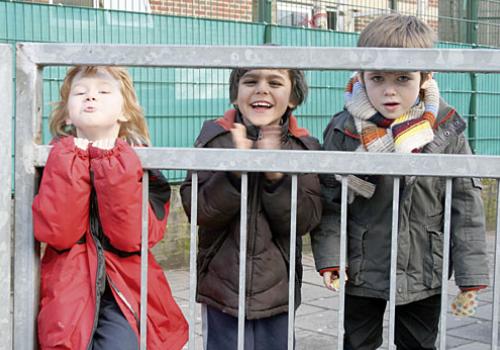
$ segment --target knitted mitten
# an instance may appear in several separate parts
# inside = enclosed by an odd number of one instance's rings
[[[337,278],[333,280],[331,285],[332,285],[333,288],[338,291],[339,289],[340,291],[340,278]]]
[[[458,316],[465,317],[472,316],[475,314],[478,303],[477,302],[477,290],[469,290],[467,291],[461,291],[455,298],[451,305],[452,313],[453,315]]]

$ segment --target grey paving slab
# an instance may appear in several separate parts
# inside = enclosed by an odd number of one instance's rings
[[[304,273],[302,289],[302,304],[297,311],[296,320],[296,350],[317,350],[336,349],[337,322],[339,293],[327,290],[323,285],[321,278],[314,268],[314,262],[310,254],[304,254],[303,258],[304,264]],[[492,300],[492,290],[489,288],[480,292],[478,297],[479,305],[476,316],[467,318],[459,318],[449,314],[447,318],[447,349],[458,350],[477,350],[490,349]],[[166,271],[166,275],[175,298],[185,315],[188,315],[189,283],[189,274],[188,269]],[[196,332],[196,350],[202,350],[200,305],[197,305]],[[449,283],[448,307],[459,290],[452,279]],[[388,348],[387,344],[388,330],[388,312],[384,318],[384,343],[379,349],[383,350]]]
[[[491,346],[486,344],[474,342],[466,344],[452,348],[455,350],[491,350]]]
[[[299,322],[296,322],[296,329],[306,330],[322,334],[331,335],[337,335],[337,318],[336,314],[330,311],[320,310],[314,314],[309,314],[301,317]]]
[[[189,274],[188,270],[170,270],[166,272],[166,277],[172,291],[173,295],[180,294],[188,294],[189,288]]]
[[[306,330],[300,329],[296,329],[296,350],[329,350],[336,349],[337,340],[336,336],[323,334],[318,334],[317,332],[313,332]]]
[[[338,297],[332,297],[334,298],[328,297],[320,297],[322,298],[311,299],[305,302],[311,305],[316,306],[324,308],[333,310],[338,311]]]
[[[478,301],[488,302],[489,303],[493,302],[493,290],[492,288],[488,288],[484,290],[483,290],[478,293]]]
[[[322,285],[308,283],[306,282],[302,284],[302,299],[304,302],[308,301],[329,299],[333,299],[338,298],[338,293],[333,291],[329,290],[321,284]]]
[[[468,346],[466,345],[474,344],[474,342],[471,342],[471,340],[453,336],[450,336],[448,333],[446,341],[446,348],[448,349],[452,349],[454,350],[463,346]]]
[[[314,314],[316,314],[320,312],[332,312],[330,313],[335,314],[337,313],[332,311],[334,310],[330,310],[325,308],[319,307],[305,303],[302,303],[298,309],[296,315],[296,324],[298,324],[299,323],[301,318],[307,315]]]
[[[458,317],[454,316],[450,313],[448,313],[447,318],[447,326],[448,332],[453,329],[458,328],[459,328],[472,324],[476,322],[476,319],[471,317]]]
[[[491,322],[485,322],[480,320],[476,320],[475,322],[465,326],[459,328],[448,330],[447,334],[459,338],[465,339],[479,343],[486,344],[490,344],[491,334]]]

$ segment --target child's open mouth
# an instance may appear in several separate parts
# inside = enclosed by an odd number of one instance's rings
[[[384,107],[388,110],[391,111],[397,109],[399,105],[399,103],[395,102],[390,102],[388,103],[384,103]]]
[[[267,110],[273,107],[273,105],[272,104],[268,102],[259,101],[251,104],[251,107],[255,110],[257,111],[262,110]]]

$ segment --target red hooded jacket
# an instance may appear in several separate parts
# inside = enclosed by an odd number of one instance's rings
[[[43,175],[39,192],[33,202],[34,231],[36,239],[47,244],[41,267],[41,296],[38,320],[38,338],[41,349],[88,349],[97,323],[99,299],[106,284],[111,288],[114,298],[139,339],[141,255],[142,167],[136,154],[126,142],[119,140],[112,150],[102,150],[91,146],[85,151],[75,147],[73,137],[65,137],[56,141],[50,153]],[[181,349],[187,340],[187,324],[178,306],[174,300],[162,269],[150,253],[148,263],[147,349]],[[165,178],[158,172],[150,172],[149,241],[150,248],[163,238],[169,209],[170,188]]]

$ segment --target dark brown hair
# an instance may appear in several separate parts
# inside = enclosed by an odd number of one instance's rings
[[[302,104],[306,100],[308,92],[308,86],[305,77],[304,73],[300,70],[294,69],[287,69],[292,86],[290,100],[295,106],[294,108]],[[229,86],[230,100],[232,104],[237,100],[239,83],[240,79],[248,72],[257,69],[237,68],[232,70],[229,80],[230,88]]]

